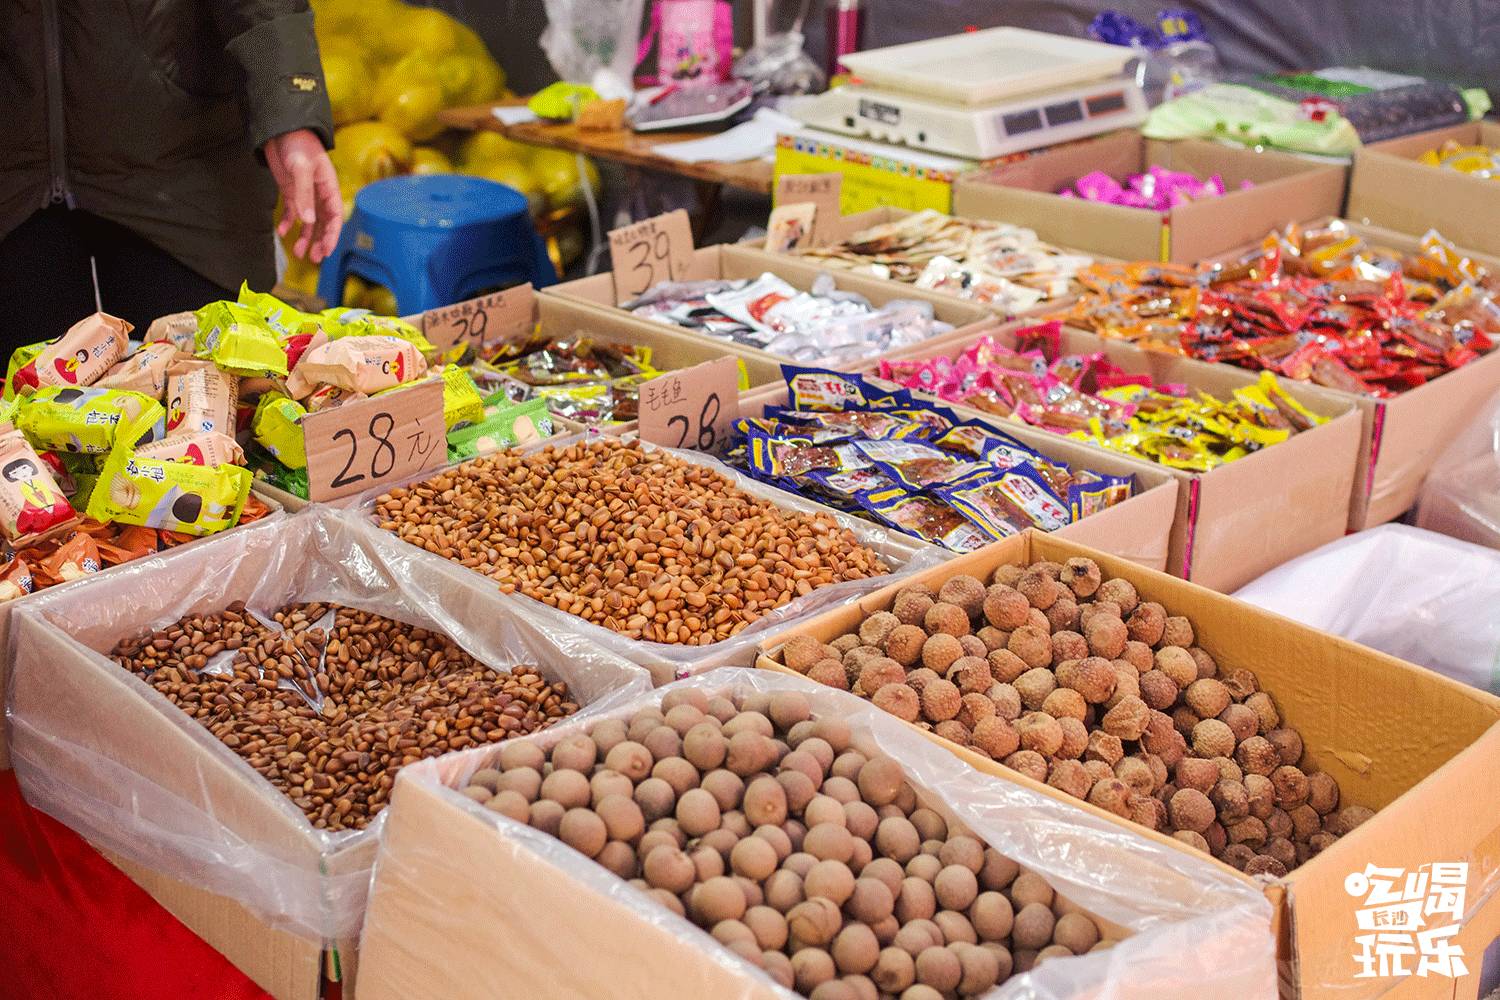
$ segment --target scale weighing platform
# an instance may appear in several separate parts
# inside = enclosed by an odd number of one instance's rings
[[[1016,28],[997,28],[847,55],[842,60],[858,81],[794,105],[788,112],[806,124],[831,131],[975,159],[988,159],[1137,125],[1147,116],[1144,92],[1124,70],[1135,54],[1124,47]]]

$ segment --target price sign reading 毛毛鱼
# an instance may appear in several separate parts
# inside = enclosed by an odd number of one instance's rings
[[[656,285],[667,281],[684,280],[688,274],[694,250],[691,226],[687,213],[679,209],[610,231],[608,235],[617,304],[628,302]]]
[[[433,377],[411,387],[361,400],[307,415],[302,422],[307,458],[309,500],[328,501],[396,482],[444,464],[447,456],[446,431],[443,410],[443,382]]]
[[[734,422],[739,418],[739,362],[730,356],[666,374],[642,384],[639,389],[639,435],[642,440],[668,447],[710,451],[726,439]]]
[[[527,283],[447,306],[428,310],[421,315],[421,327],[425,337],[441,351],[460,346],[472,346],[480,355],[499,344],[527,339],[531,335],[536,315],[536,297],[531,284]]]

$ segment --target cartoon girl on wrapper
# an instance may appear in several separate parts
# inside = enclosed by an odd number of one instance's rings
[[[27,458],[18,458],[6,464],[0,474],[16,485],[22,499],[22,505],[16,519],[18,533],[23,535],[46,530],[66,517],[62,509],[67,503],[60,494],[55,493],[42,476],[36,464]]]
[[[78,371],[89,359],[89,351],[80,348],[73,357],[65,359],[59,357],[54,363],[55,368],[59,375],[66,383],[74,385],[78,384]]]

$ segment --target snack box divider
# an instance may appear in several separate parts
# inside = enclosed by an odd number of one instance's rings
[[[1349,218],[1415,235],[1434,228],[1461,246],[1468,246],[1489,254],[1500,255],[1500,187],[1491,179],[1417,161],[1424,151],[1436,149],[1451,140],[1465,146],[1500,147],[1500,124],[1488,119],[1430,130],[1363,146],[1355,151],[1347,212]]]
[[[100,578],[108,578],[115,570],[139,560],[128,563],[100,568],[98,572],[79,579],[65,582],[0,604],[0,771],[10,770],[9,727],[3,721],[8,689],[8,675],[13,655],[10,633],[11,615],[17,607],[24,607],[35,594],[56,592],[64,588],[81,588]],[[261,489],[261,484],[255,483],[251,491],[271,510],[261,521],[285,517],[291,509],[282,503],[278,495],[281,491],[268,492]],[[178,553],[223,534],[237,530],[242,526],[237,525],[222,532],[200,537],[145,558],[169,558]]]
[[[1432,995],[1425,979],[1357,978],[1356,915],[1364,901],[1345,892],[1345,877],[1371,864],[1414,871],[1435,861],[1468,861],[1468,909],[1457,941],[1464,948],[1471,974],[1453,995],[1476,998],[1483,952],[1500,930],[1500,786],[1493,780],[1500,758],[1500,699],[1412,664],[1309,627],[1191,583],[1045,533],[1030,531],[921,573],[764,638],[757,667],[785,671],[780,648],[795,634],[827,642],[855,628],[871,612],[890,609],[901,587],[922,582],[935,590],[954,575],[969,574],[987,581],[999,565],[1084,557],[1094,559],[1106,576],[1129,579],[1141,596],[1191,620],[1198,644],[1215,659],[1220,675],[1237,668],[1249,669],[1275,701],[1282,720],[1304,736],[1306,770],[1330,772],[1339,782],[1342,806],[1361,805],[1378,810],[1372,818],[1282,879],[1266,882],[1235,874],[1264,890],[1276,911],[1274,926],[1285,994],[1308,1000],[1385,997],[1405,1000]],[[928,733],[970,766],[1038,790],[1151,837],[1151,832],[1051,787],[1028,781],[998,763]],[[1175,848],[1202,856],[1188,845],[1172,840]]]
[[[1387,400],[1321,386],[1323,392],[1352,401],[1362,415],[1361,443],[1349,515],[1349,531],[1358,531],[1398,518],[1414,504],[1425,477],[1443,450],[1500,390],[1500,347],[1474,361]],[[1418,251],[1421,238],[1381,227],[1343,221],[1350,231],[1375,244],[1406,252]],[[1460,251],[1500,277],[1500,259],[1461,247]],[[1209,263],[1232,263],[1260,246],[1258,241],[1204,262]],[[1308,228],[1320,227],[1336,220],[1330,217],[1307,223]],[[1307,385],[1282,379],[1289,385]]]
[[[755,254],[735,245],[715,245],[693,251],[690,273],[679,280],[754,279],[769,271],[800,290],[808,290],[820,275],[829,273],[838,289],[861,294],[878,307],[894,300],[918,298],[904,293],[905,287],[873,277],[825,270],[809,263],[781,255]],[[791,360],[720,338],[634,316],[615,305],[615,289],[613,273],[603,273],[551,286],[538,293],[541,299],[560,298],[583,304],[587,309],[613,317],[619,321],[659,329],[663,328],[717,346],[722,354],[757,358],[776,367],[775,381],[780,379],[780,365]],[[994,324],[993,314],[979,305],[948,298],[932,302],[936,318],[961,330]],[[874,357],[907,357],[923,350],[925,343],[891,351]]]
[[[1005,428],[1005,432],[1050,458],[1059,460],[1074,468],[1084,468],[1105,474],[1134,476],[1134,492],[1127,500],[1060,528],[1055,534],[1083,544],[1089,544],[1153,569],[1162,570],[1167,564],[1170,536],[1177,508],[1178,480],[1161,467],[1117,453],[1104,454],[1097,449],[1037,428],[1020,425]],[[789,393],[785,383],[742,393],[740,404],[742,417],[761,417],[766,407],[787,405]],[[948,558],[957,557],[941,549]]]
[[[1145,259],[1189,264],[1257,237],[1286,223],[1338,213],[1343,204],[1348,169],[1273,150],[1256,150],[1202,140],[1151,141],[1134,131],[1122,131],[1039,152],[1027,158],[959,179],[954,188],[954,215],[1001,220],[1034,229],[1045,241],[1128,260]],[[1217,173],[1225,179],[1225,195],[1180,205],[1165,212],[1062,197],[1056,193],[1091,171],[1101,170],[1120,181],[1151,166],[1191,172],[1202,178]],[[1239,190],[1242,180],[1252,181],[1254,188]]]
[[[1179,481],[1176,513],[1166,571],[1217,590],[1232,592],[1277,565],[1343,536],[1347,522],[1361,427],[1354,401],[1308,384],[1281,379],[1283,390],[1311,411],[1330,418],[1327,423],[1295,435],[1285,441],[1199,474],[1150,463]],[[1256,383],[1256,373],[1143,349],[1123,340],[1101,338],[1083,330],[1064,326],[1059,347],[1063,354],[1100,352],[1128,373],[1148,373],[1157,384],[1181,382],[1227,401],[1234,389]],[[979,337],[957,333],[931,343],[925,357],[958,355]],[[1008,432],[1019,423],[960,403],[923,396]],[[988,333],[1010,348],[1017,346],[1016,333],[1034,321],[1018,321]],[[1090,442],[1077,442],[1093,454],[1121,454]],[[876,372],[878,362],[863,367]]]

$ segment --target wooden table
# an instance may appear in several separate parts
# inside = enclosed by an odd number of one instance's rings
[[[438,118],[450,127],[472,131],[483,129],[496,131],[515,141],[571,151],[636,168],[653,170],[682,176],[707,185],[732,187],[764,195],[771,194],[773,169],[771,164],[759,160],[687,163],[656,154],[655,146],[704,138],[712,133],[674,131],[655,133],[638,133],[625,129],[604,131],[580,130],[572,123],[554,124],[535,121],[507,126],[494,117],[491,105],[443,110]]]

